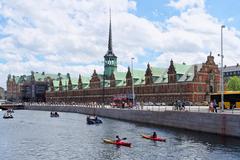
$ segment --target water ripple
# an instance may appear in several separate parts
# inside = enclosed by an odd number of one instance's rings
[[[154,126],[146,125],[124,122],[103,118],[104,124],[96,126],[88,126],[85,121],[86,115],[67,113],[60,113],[60,118],[49,118],[49,112],[37,111],[16,111],[14,120],[0,120],[0,151],[1,159],[12,160],[37,160],[41,159],[54,160],[77,160],[81,159],[90,160],[152,160],[160,159],[167,160],[209,160],[214,159],[223,160],[227,159],[232,160],[240,157],[240,139],[222,137],[214,135],[187,131],[161,127],[157,128]],[[129,142],[132,142],[133,148],[123,147],[117,147],[113,145],[103,143],[101,138],[110,137],[114,137],[119,134],[122,137],[127,137]],[[155,142],[141,138],[140,134],[144,133],[148,134],[153,132],[154,130],[160,135],[168,139],[166,142]]]

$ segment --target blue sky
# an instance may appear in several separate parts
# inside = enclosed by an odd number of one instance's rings
[[[206,13],[218,19],[220,23],[224,24],[225,25],[230,28],[232,27],[238,30],[240,29],[240,14],[239,10],[240,6],[240,1],[238,0],[208,0],[204,1]],[[169,0],[152,0],[148,1],[144,0],[137,0],[137,9],[133,11],[129,11],[132,13],[140,17],[143,17],[153,22],[163,22],[167,20],[171,17],[173,16],[177,16],[181,14],[181,10],[179,10],[168,5],[169,4]],[[147,49],[147,51],[150,56],[149,61],[151,61],[155,58],[157,53],[150,49]],[[234,62],[232,63],[238,62],[232,59]],[[143,57],[144,60],[146,60],[146,57]],[[143,67],[138,64],[139,66],[137,67]]]
[[[240,12],[239,14],[240,2],[237,0],[210,0],[206,1],[206,8],[207,12],[213,16],[218,18],[222,21],[223,21],[225,25],[237,28],[238,30],[240,27],[240,16],[239,18]],[[231,22],[231,20],[229,21],[230,18],[233,18]]]
[[[240,28],[240,12],[239,14],[240,2],[237,0],[206,0],[205,3],[206,8],[205,8],[208,13],[213,16],[218,18],[220,20],[225,24],[233,27]],[[169,1],[170,0],[148,0],[150,1],[142,0],[137,0],[137,10],[131,12],[134,14],[141,17],[144,17],[152,21],[162,21],[167,19],[172,16],[181,14],[180,13],[180,11],[173,8],[167,5]],[[233,18],[232,21],[229,22],[229,18]]]
[[[152,0],[148,1],[144,0],[137,0],[137,10],[133,12],[135,14],[140,17],[143,17],[148,19],[152,21],[161,21],[165,20],[170,17],[172,16],[180,13],[179,11],[174,9],[171,7],[167,6],[169,0]]]
[[[103,72],[103,57],[107,50],[107,46],[109,19],[109,9],[111,6],[112,12],[113,48],[114,52],[118,57],[118,71],[125,71],[130,64],[131,57],[135,57],[134,66],[136,68],[145,70],[148,62],[151,66],[160,67],[168,67],[171,58],[176,63],[184,63],[191,64],[204,62],[211,51],[215,57],[215,61],[217,64],[221,61],[217,55],[220,51],[220,26],[225,23],[224,36],[224,64],[229,65],[235,65],[238,61],[240,46],[240,18],[238,10],[240,7],[240,1],[236,0],[124,0],[96,0],[92,1],[80,0],[73,0],[69,1],[61,0],[56,1],[46,0],[40,2],[33,0],[22,0],[18,1],[10,0],[0,0],[0,86],[5,87],[8,73],[16,75],[30,74],[31,70],[42,72],[55,73],[62,72],[62,74],[70,73],[72,77],[78,77],[78,73],[91,76],[95,68],[99,74]]]

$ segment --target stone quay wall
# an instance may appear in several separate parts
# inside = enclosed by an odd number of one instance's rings
[[[188,112],[172,111],[152,111],[142,110],[120,109],[94,108],[88,107],[70,106],[51,106],[29,105],[25,105],[25,110],[34,110],[51,111],[66,112],[79,113],[84,114],[91,115],[95,114],[102,117],[112,118],[114,119],[134,122],[164,126],[184,129],[205,132],[228,136],[240,137],[240,115],[233,114],[215,113]]]

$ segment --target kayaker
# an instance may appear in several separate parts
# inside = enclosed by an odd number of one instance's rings
[[[116,139],[116,141],[117,143],[121,141],[121,140],[117,134]]]
[[[87,120],[90,120],[90,116],[87,116]]]
[[[157,138],[157,136],[156,132],[153,132],[152,138]]]

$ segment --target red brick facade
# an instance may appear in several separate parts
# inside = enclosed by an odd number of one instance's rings
[[[194,66],[194,77],[192,81],[188,81],[178,82],[176,77],[176,73],[172,59],[168,70],[168,83],[153,83],[151,70],[149,64],[146,70],[145,77],[145,85],[134,85],[136,101],[153,102],[164,102],[170,104],[174,102],[179,99],[181,100],[190,101],[195,103],[199,102],[208,101],[209,93],[213,92],[217,92],[219,90],[220,74],[217,66],[214,61],[214,57],[210,54],[207,58],[206,62],[202,64],[200,69],[197,68],[197,65]],[[80,103],[84,103],[93,102],[102,103],[104,98],[104,102],[111,103],[114,95],[131,93],[132,91],[131,85],[132,83],[130,68],[129,67],[126,76],[126,82],[125,86],[115,87],[115,78],[113,74],[110,78],[110,87],[101,88],[101,81],[97,74],[95,70],[90,81],[90,88],[84,89],[80,86],[81,81],[79,83],[78,90],[56,91],[47,92],[46,97],[47,102],[58,102],[73,103],[71,102]]]
[[[22,84],[22,83],[17,84],[15,78],[15,76],[10,77],[12,76],[10,75],[8,76],[7,85],[7,94],[6,96],[8,100],[14,101],[19,100],[20,95],[20,91]]]

